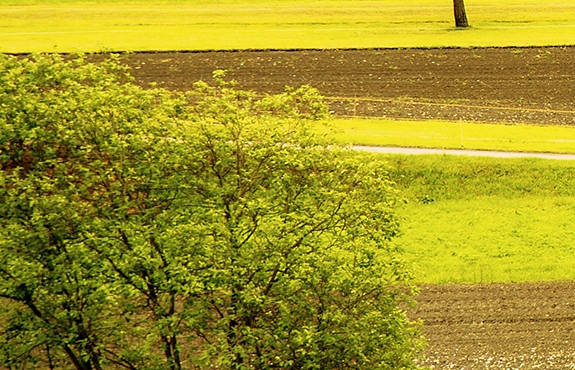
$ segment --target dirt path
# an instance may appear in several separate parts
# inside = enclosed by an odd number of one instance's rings
[[[186,90],[197,80],[210,80],[213,69],[226,69],[230,78],[238,81],[239,87],[265,93],[279,92],[286,86],[313,85],[331,99],[331,109],[339,116],[368,116],[400,118],[464,120],[486,122],[575,124],[575,48],[535,48],[531,49],[462,49],[235,52],[133,54],[127,58],[139,83],[147,86],[151,81],[169,89]],[[575,282],[424,286],[418,298],[419,306],[411,315],[424,321],[424,332],[429,341],[426,364],[438,369],[575,369]]]
[[[523,158],[527,157],[560,160],[575,160],[575,154],[563,154],[541,153],[517,152],[488,151],[484,150],[469,150],[447,149],[408,148],[402,147],[382,147],[360,146],[353,146],[353,150],[365,151],[374,153],[397,154],[407,154],[411,155],[424,154],[440,154],[472,156],[477,156],[501,158]]]

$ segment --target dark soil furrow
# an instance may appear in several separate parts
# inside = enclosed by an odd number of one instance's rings
[[[524,283],[423,286],[418,299],[419,305],[411,315],[424,321],[424,332],[429,342],[428,357],[424,363],[440,369],[448,368],[465,369],[572,369],[575,362],[575,282],[547,282],[545,283]]]

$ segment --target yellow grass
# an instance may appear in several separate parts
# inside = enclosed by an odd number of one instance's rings
[[[575,153],[575,127],[565,126],[512,125],[494,124],[484,124],[464,122],[434,121],[417,121],[378,119],[336,119],[332,121],[333,137],[338,143],[346,145],[394,146],[436,148],[496,150],[560,153]]]
[[[561,45],[575,44],[575,2],[568,0],[558,0],[551,3],[541,0],[466,0],[468,17],[473,28],[463,31],[453,28],[451,1],[445,0],[357,0],[239,0],[235,1],[149,0],[130,1],[106,0],[93,1],[67,0],[0,0],[0,52],[53,52],[119,50],[159,50],[333,48],[488,46]]]

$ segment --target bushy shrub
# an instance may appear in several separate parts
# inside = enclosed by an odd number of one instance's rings
[[[409,321],[400,306],[414,294],[406,272],[388,242],[399,230],[393,211],[395,194],[382,163],[331,147],[314,136],[312,123],[328,111],[316,90],[306,86],[262,98],[250,92],[234,90],[217,71],[214,84],[199,82],[186,95],[136,87],[116,56],[100,64],[88,64],[82,56],[66,60],[50,54],[26,58],[0,56],[0,296],[6,304],[1,305],[0,361],[6,368],[71,367],[78,369],[126,368],[131,369],[387,369],[412,368],[421,343],[417,325]]]

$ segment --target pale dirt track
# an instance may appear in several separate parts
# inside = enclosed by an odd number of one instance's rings
[[[373,152],[371,153],[394,154],[419,155],[425,154],[446,155],[471,156],[475,156],[499,158],[536,158],[558,160],[575,160],[575,154],[563,154],[541,153],[519,152],[511,152],[476,150],[441,149],[417,148],[393,147],[353,146],[352,149],[360,151]]]
[[[147,86],[151,81],[169,89],[186,90],[198,79],[209,81],[213,69],[226,69],[230,79],[236,80],[240,88],[251,89],[261,93],[275,93],[283,90],[284,86],[313,85],[330,99],[332,112],[339,116],[368,116],[398,118],[466,120],[467,121],[575,125],[575,48],[562,48],[386,50],[267,51],[180,53],[152,53],[134,54],[126,58],[138,83]],[[488,284],[423,286],[418,297],[419,306],[410,316],[424,320],[424,332],[429,342],[425,364],[441,369],[575,369],[575,282]]]

